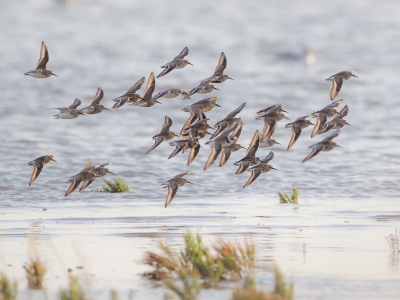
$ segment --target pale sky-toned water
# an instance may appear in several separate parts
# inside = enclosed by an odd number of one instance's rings
[[[52,296],[67,283],[66,268],[82,274],[76,267],[83,264],[91,279],[93,293],[100,299],[108,299],[108,289],[114,287],[124,295],[133,289],[136,299],[163,299],[164,289],[153,289],[140,275],[146,268],[140,261],[145,251],[155,249],[159,233],[163,233],[171,243],[177,247],[182,244],[181,234],[188,228],[204,233],[206,243],[212,243],[216,233],[239,242],[251,235],[257,246],[259,265],[258,279],[264,287],[271,286],[272,275],[265,267],[275,260],[289,280],[295,281],[295,299],[400,299],[400,272],[397,260],[392,258],[385,238],[400,225],[398,167],[400,160],[399,108],[400,24],[400,3],[393,1],[298,1],[218,1],[120,1],[78,1],[70,8],[57,1],[4,1],[0,3],[0,58],[0,200],[1,254],[0,267],[18,280],[22,289],[26,284],[22,267],[27,258],[29,232],[34,232],[40,252],[49,269],[45,284]],[[235,176],[233,163],[245,154],[237,151],[223,168],[214,165],[204,173],[203,167],[210,150],[204,145],[195,161],[187,168],[187,154],[167,159],[173,148],[165,142],[147,156],[143,155],[152,145],[151,135],[160,129],[166,114],[173,119],[172,131],[179,132],[188,115],[180,110],[185,106],[209,96],[218,96],[220,107],[206,114],[212,124],[243,103],[248,102],[241,115],[245,125],[239,142],[247,147],[255,130],[262,130],[262,122],[254,120],[256,111],[276,103],[283,103],[291,121],[328,105],[330,85],[323,80],[342,70],[357,70],[360,78],[346,81],[339,95],[349,107],[348,125],[336,140],[343,148],[320,154],[305,164],[300,163],[309,152],[308,146],[320,140],[321,136],[310,139],[311,128],[307,128],[290,151],[285,150],[292,134],[280,121],[275,138],[284,145],[258,151],[258,155],[264,158],[273,149],[275,157],[271,164],[279,170],[264,174],[247,189],[241,188],[250,174]],[[101,102],[109,108],[113,105],[112,99],[122,94],[140,78],[161,71],[159,67],[177,55],[186,46],[190,48],[189,61],[194,64],[156,80],[156,93],[168,88],[192,89],[201,80],[211,75],[223,50],[229,60],[226,72],[236,80],[217,85],[220,90],[204,96],[195,94],[191,100],[163,99],[163,104],[148,108],[125,106],[120,109],[70,120],[53,120],[54,111],[44,109],[69,106],[76,97],[87,105],[99,87],[103,88],[106,98]],[[89,158],[94,162],[113,162],[109,169],[124,178],[132,192],[117,194],[94,193],[90,191],[100,187],[100,179],[84,192],[64,197],[69,177],[77,173]],[[21,73],[37,66],[41,40],[47,43],[50,59],[47,67],[61,77],[44,79],[25,77]],[[189,180],[195,184],[182,187],[169,207],[164,209],[166,191],[160,185],[175,175],[190,169]],[[47,164],[32,187],[27,188],[32,168],[26,165],[31,159],[52,153],[58,163]],[[291,189],[294,184],[300,189],[299,205],[279,205],[276,189]],[[202,299],[229,299],[229,290],[207,291],[202,294]],[[307,67],[302,56],[305,47],[316,52],[316,64]],[[281,54],[288,51],[299,58],[285,61]],[[81,262],[73,244],[79,248],[86,261]],[[49,241],[63,258],[58,260]],[[29,294],[22,291],[21,300]]]

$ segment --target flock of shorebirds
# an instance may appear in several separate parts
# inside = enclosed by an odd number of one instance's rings
[[[169,144],[176,147],[169,157],[170,159],[180,152],[184,153],[190,149],[187,165],[192,164],[200,149],[199,140],[211,134],[211,139],[205,143],[211,146],[211,152],[203,170],[207,170],[220,155],[219,167],[222,167],[228,160],[233,152],[246,148],[237,143],[242,131],[243,123],[241,119],[236,117],[245,107],[245,102],[211,127],[205,114],[217,106],[218,97],[211,97],[196,102],[181,109],[190,114],[179,135],[171,131],[172,121],[167,115],[164,124],[159,132],[153,136],[154,144],[146,153],[151,152],[163,142],[181,136],[180,140],[171,141]],[[129,102],[132,106],[151,107],[158,103],[160,98],[174,98],[182,95],[184,99],[190,99],[191,95],[209,93],[217,89],[213,83],[222,83],[232,78],[223,72],[227,66],[226,55],[222,52],[214,72],[211,76],[201,81],[199,85],[188,92],[181,89],[168,89],[153,96],[155,88],[155,75],[151,73],[142,96],[136,92],[144,86],[145,76],[137,82],[124,94],[114,99],[114,110]],[[237,175],[241,174],[248,170],[252,171],[251,176],[243,187],[245,188],[255,181],[261,174],[275,169],[269,163],[274,157],[272,150],[265,159],[261,159],[255,156],[259,147],[263,148],[272,146],[279,143],[272,138],[277,128],[277,122],[287,118],[284,113],[283,104],[275,104],[257,112],[256,120],[262,120],[264,124],[263,132],[256,131],[247,149],[244,157],[233,165],[238,166]],[[313,125],[311,137],[328,132],[332,129],[340,129],[349,124],[344,118],[348,115],[349,109],[347,105],[339,112],[335,109],[343,104],[343,99],[333,102],[321,109],[287,124],[284,128],[292,128],[292,135],[287,151],[293,146],[300,136],[303,129]],[[57,109],[61,112],[53,116],[57,119],[73,119],[86,114],[97,114],[109,109],[99,103],[104,97],[104,91],[100,87],[88,107],[77,109],[81,103],[80,99],[75,99],[74,103],[67,107]],[[70,178],[71,183],[65,195],[69,196],[82,182],[81,191],[90,185],[96,178],[111,174],[115,175],[106,167],[110,163],[91,165]],[[49,58],[47,46],[42,42],[40,57],[36,69],[23,74],[38,78],[47,78],[56,74],[46,68]],[[339,147],[333,139],[341,133],[337,130],[317,144],[311,145],[312,151],[302,162],[308,161],[322,151],[329,151]],[[330,95],[331,102],[335,99],[341,89],[343,82],[353,77],[357,77],[355,71],[342,71],[325,80],[332,83]],[[163,70],[156,78],[164,76],[175,69],[181,69],[192,64],[184,58],[189,54],[189,50],[186,46],[173,60],[162,66]],[[186,172],[177,175],[168,181],[164,187],[168,189],[165,207],[170,204],[177,192],[178,188],[190,182],[183,176],[190,174]],[[30,187],[39,175],[44,165],[54,160],[52,155],[45,155],[27,163],[34,168],[29,184]],[[308,117],[317,118],[314,125]],[[214,133],[208,133],[211,128],[215,129]]]

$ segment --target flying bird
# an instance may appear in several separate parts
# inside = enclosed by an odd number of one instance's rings
[[[310,116],[309,115],[307,116],[301,117],[295,120],[294,122],[286,124],[285,127],[286,128],[292,128],[292,136],[287,149],[288,150],[291,148],[298,139],[302,131],[302,129],[306,128],[311,125],[315,125],[310,121],[305,119]]]
[[[39,61],[38,61],[36,69],[23,73],[26,75],[31,76],[37,78],[47,78],[53,75],[57,77],[59,76],[55,74],[51,71],[46,69],[46,66],[49,60],[49,56],[47,48],[44,42],[42,40],[42,42]]]
[[[340,130],[337,130],[331,135],[320,142],[316,144],[310,146],[309,148],[312,148],[312,152],[303,160],[303,163],[309,160],[313,157],[317,155],[320,151],[329,151],[334,149],[337,147],[341,147],[334,142],[333,143],[332,139],[340,135]]]
[[[128,91],[124,94],[112,100],[116,102],[112,108],[115,109],[120,107],[127,103],[133,103],[143,98],[138,94],[136,94],[137,91],[143,87],[145,81],[145,77],[143,77],[138,81],[130,88],[129,87]]]
[[[185,47],[180,53],[180,54],[175,57],[172,61],[160,67],[165,69],[156,77],[158,78],[163,76],[171,72],[172,70],[177,69],[181,69],[185,67],[189,64],[193,66],[189,61],[183,58],[189,54],[189,50],[188,47]]]
[[[154,145],[145,153],[147,154],[153,150],[160,145],[163,141],[167,141],[175,137],[178,137],[178,135],[170,130],[170,126],[171,127],[173,123],[171,119],[167,116],[165,116],[165,122],[160,131],[158,134],[153,134],[155,135],[151,138],[155,141]]]
[[[167,181],[169,183],[167,184],[162,184],[165,186],[162,188],[168,188],[168,193],[165,204],[165,208],[169,205],[175,196],[177,192],[178,188],[183,186],[187,183],[194,184],[183,177],[191,173],[188,171],[189,172],[182,173],[177,175],[171,179]]]
[[[51,155],[44,155],[46,156],[42,156],[28,163],[29,166],[33,166],[33,172],[30,179],[29,186],[31,186],[38,177],[42,170],[44,165],[48,164],[51,161],[57,162],[52,158],[55,156]]]
[[[336,97],[341,89],[343,82],[353,77],[359,78],[359,77],[355,75],[353,75],[359,73],[355,71],[343,71],[333,75],[326,79],[327,82],[332,82],[332,87],[330,93],[330,99],[333,101]]]

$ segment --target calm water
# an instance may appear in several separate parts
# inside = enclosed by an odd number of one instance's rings
[[[155,248],[160,232],[177,248],[182,242],[181,234],[188,228],[201,231],[210,244],[217,233],[239,242],[251,235],[257,245],[260,270],[257,278],[264,287],[271,286],[273,278],[268,268],[274,260],[287,277],[295,282],[295,299],[400,299],[400,273],[398,259],[391,257],[385,238],[400,225],[398,166],[400,159],[399,109],[400,23],[400,3],[393,1],[335,1],[316,3],[312,1],[249,1],[245,2],[227,1],[78,1],[68,8],[60,1],[0,1],[0,56],[3,62],[0,67],[0,201],[1,252],[0,267],[18,280],[22,289],[26,284],[22,265],[27,259],[30,231],[36,235],[39,252],[49,268],[46,286],[52,296],[67,283],[67,268],[83,276],[83,271],[90,275],[93,294],[100,299],[108,299],[108,288],[116,288],[126,300],[128,290],[134,290],[135,299],[162,299],[165,290],[152,288],[139,274],[147,270],[140,261],[145,251]],[[284,103],[292,120],[328,105],[330,85],[323,80],[341,70],[357,70],[360,78],[345,82],[337,99],[343,98],[351,110],[347,119],[350,124],[335,141],[344,148],[320,154],[305,164],[300,163],[309,152],[307,147],[323,137],[310,138],[312,128],[307,128],[291,150],[285,151],[292,133],[280,121],[275,137],[283,146],[272,147],[276,158],[270,163],[279,170],[263,175],[248,188],[242,189],[250,173],[235,177],[233,164],[245,154],[241,151],[233,153],[229,162],[221,169],[215,164],[204,173],[203,167],[210,152],[205,144],[195,161],[187,168],[187,154],[167,159],[173,148],[165,142],[148,155],[143,156],[153,143],[151,136],[161,128],[166,114],[173,119],[172,131],[178,132],[189,115],[180,110],[185,106],[209,96],[218,96],[220,106],[207,114],[212,124],[243,103],[248,103],[241,115],[245,126],[239,143],[247,147],[255,130],[262,129],[262,122],[254,120],[256,111],[276,103]],[[102,103],[111,109],[112,99],[122,94],[140,78],[161,71],[159,67],[177,55],[186,46],[190,48],[189,61],[195,64],[156,80],[156,93],[167,88],[192,89],[201,80],[211,75],[222,50],[227,55],[228,67],[225,71],[236,80],[217,85],[220,90],[204,96],[195,94],[191,100],[162,99],[163,104],[148,108],[125,106],[117,110],[71,120],[53,120],[56,111],[44,109],[69,106],[76,97],[88,104],[100,86],[106,95]],[[120,194],[93,193],[89,190],[100,188],[100,179],[84,192],[64,197],[70,175],[78,173],[89,158],[93,162],[113,161],[110,170],[124,178],[131,188],[131,192]],[[61,77],[42,80],[21,75],[36,66],[42,39],[46,43],[51,57],[47,67]],[[166,191],[160,185],[175,175],[187,170],[192,172],[187,178],[196,184],[182,187],[168,209],[164,209]],[[33,186],[28,188],[32,168],[26,165],[31,159],[51,153],[58,162],[47,165]],[[294,184],[300,189],[300,205],[279,205],[276,189],[291,189]],[[202,295],[202,299],[229,299],[230,292],[207,290]],[[307,67],[301,54],[307,48],[316,52],[316,64]],[[22,291],[21,299],[41,296]],[[265,157],[271,149],[259,149],[258,156]],[[290,53],[294,59],[285,59],[284,53]],[[84,265],[84,271],[75,267]]]

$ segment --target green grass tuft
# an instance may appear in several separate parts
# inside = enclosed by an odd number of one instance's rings
[[[25,264],[24,269],[26,270],[26,274],[28,282],[28,288],[31,289],[43,289],[43,279],[45,274],[47,270],[46,268],[40,260],[39,257],[35,257],[37,258],[31,258],[29,262]]]
[[[197,300],[203,286],[199,282],[200,275],[198,273],[195,269],[191,270],[183,268],[177,272],[179,280],[177,284],[173,279],[167,278],[163,279],[164,283],[167,287],[170,290],[176,295],[178,296],[180,300]],[[171,294],[167,294],[165,298],[168,299],[174,299]]]
[[[69,280],[69,288],[60,290],[59,296],[61,300],[87,300],[83,287],[80,285],[79,278],[74,276],[70,276]]]
[[[16,281],[12,282],[10,280],[4,273],[0,273],[0,300],[15,300],[17,296],[18,290],[18,285]]]
[[[118,176],[118,177],[113,178],[113,180],[107,180],[103,178],[105,185],[101,184],[102,188],[102,190],[95,190],[95,192],[103,192],[118,193],[123,192],[130,191],[130,190],[129,186],[125,183],[123,179]]]
[[[280,203],[283,204],[287,203],[298,204],[298,201],[299,191],[294,185],[293,191],[292,193],[288,192],[290,194],[288,195],[283,189],[281,193],[278,189],[277,191],[280,199]]]
[[[275,279],[273,295],[275,297],[272,299],[287,300],[291,300],[293,299],[294,289],[294,285],[292,282],[288,288],[287,289],[284,277],[280,270],[276,265],[274,271]]]

